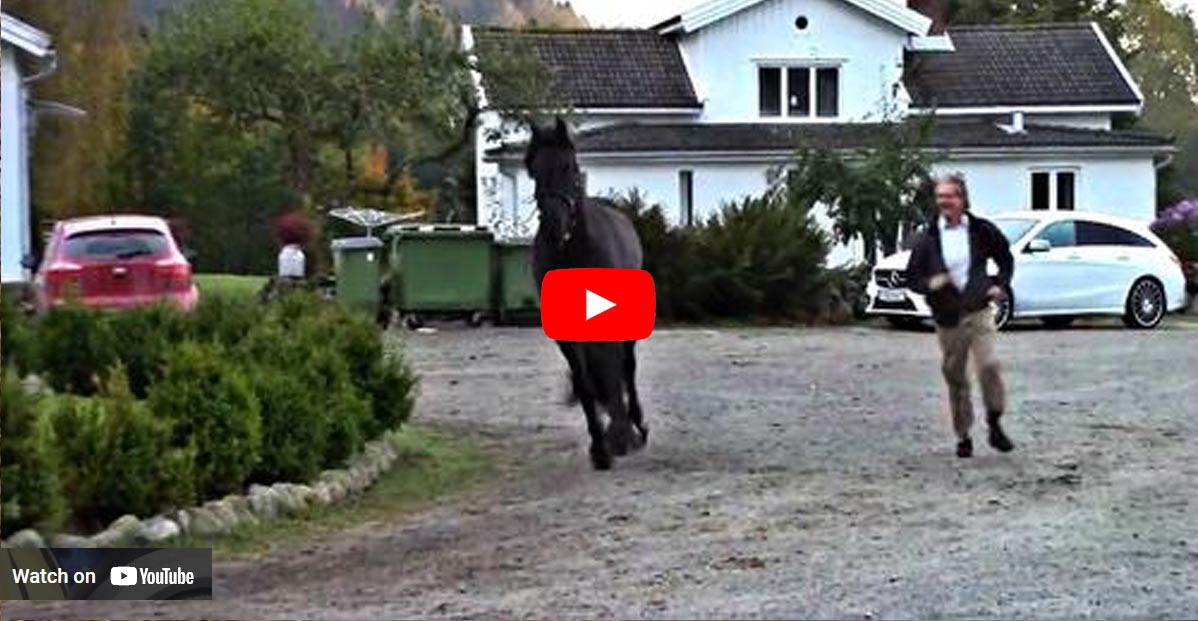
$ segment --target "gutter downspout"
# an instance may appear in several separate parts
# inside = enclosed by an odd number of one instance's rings
[[[45,62],[42,71],[22,79],[22,84],[27,86],[35,82],[46,78],[56,73],[58,69],[58,59],[56,51],[50,50],[48,53],[48,62]]]

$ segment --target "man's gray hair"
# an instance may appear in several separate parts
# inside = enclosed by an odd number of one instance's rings
[[[970,211],[971,205],[969,195],[968,185],[964,174],[960,172],[952,172],[939,175],[933,178],[934,187],[943,184],[950,184],[956,186],[958,190],[958,194],[963,202],[965,211]]]

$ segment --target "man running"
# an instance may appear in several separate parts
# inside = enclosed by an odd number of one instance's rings
[[[958,173],[938,178],[934,192],[939,214],[913,250],[908,270],[910,289],[926,296],[933,313],[943,357],[942,371],[948,388],[954,427],[958,440],[957,457],[968,458],[974,453],[970,434],[974,419],[968,365],[971,354],[984,399],[991,446],[1001,452],[1011,452],[1015,447],[1003,430],[1000,420],[1005,409],[1005,392],[1000,366],[994,352],[996,333],[993,302],[1005,298],[1015,266],[1008,241],[1002,232],[990,221],[969,213],[969,197],[965,178]],[[987,274],[987,265],[991,259],[998,265],[999,273],[994,279]]]

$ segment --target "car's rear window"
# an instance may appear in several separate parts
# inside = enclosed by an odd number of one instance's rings
[[[166,236],[158,231],[148,230],[106,230],[106,231],[82,233],[67,238],[64,248],[66,258],[76,261],[88,261],[121,260],[148,257],[160,257],[169,253],[169,242]]]

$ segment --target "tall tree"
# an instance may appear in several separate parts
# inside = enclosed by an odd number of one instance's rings
[[[54,75],[33,85],[33,96],[37,99],[62,103],[85,110],[88,116],[79,118],[61,117],[48,112],[39,113],[32,165],[32,196],[37,218],[56,218],[129,206],[115,203],[110,170],[124,152],[128,101],[126,96],[129,76],[136,59],[136,46],[129,0],[4,0],[4,10],[49,33],[53,38],[58,57],[58,69]]]
[[[853,151],[842,151],[824,148],[801,150],[774,183],[774,192],[784,194],[788,207],[807,212],[818,203],[826,206],[836,240],[842,243],[863,242],[868,264],[875,264],[879,248],[885,256],[896,252],[903,231],[911,225],[923,222],[931,210],[930,194],[926,191],[935,155],[925,148],[931,125],[926,123],[908,124],[889,121],[880,126],[872,145]]]
[[[345,38],[322,29],[316,4],[309,0],[197,0],[180,12],[172,15],[152,47],[144,72],[142,97],[148,101],[167,95],[186,101],[188,115],[205,117],[238,131],[278,133],[288,148],[287,172],[293,190],[312,201],[343,197],[356,180],[356,153],[373,144],[388,144],[408,151],[435,152],[440,148],[464,146],[466,130],[474,118],[473,88],[464,54],[459,51],[456,28],[438,10],[423,2],[399,2],[384,24],[370,18],[364,28]],[[321,169],[323,153],[330,148],[338,154],[341,176]],[[339,192],[316,187],[321,180],[340,176]]]
[[[1165,169],[1160,187],[1159,206],[1168,206],[1184,196],[1198,197],[1198,26],[1193,15],[1184,10],[1171,10],[1159,0],[1128,0],[1121,10],[1125,27],[1123,46],[1127,51],[1129,69],[1137,80],[1146,100],[1146,110],[1140,124],[1145,128],[1174,135],[1179,150],[1172,165]]]

